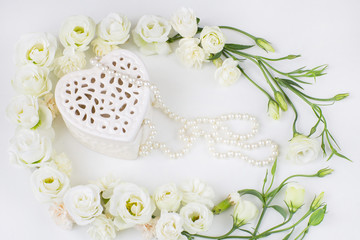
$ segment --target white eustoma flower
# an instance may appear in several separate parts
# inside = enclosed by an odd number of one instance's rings
[[[178,213],[169,213],[165,211],[162,211],[159,219],[156,225],[156,236],[158,240],[174,240],[185,239],[187,238],[180,233],[183,231],[183,220]]]
[[[171,19],[171,24],[175,31],[179,33],[182,37],[191,38],[196,34],[198,27],[197,20],[192,9],[186,8],[183,7],[174,13]]]
[[[227,58],[222,64],[215,72],[215,78],[221,85],[225,86],[229,86],[233,84],[239,79],[241,75],[240,69],[236,66],[240,63],[231,58]]]
[[[60,41],[65,48],[72,47],[80,51],[84,51],[88,49],[88,46],[95,35],[96,27],[95,23],[90,17],[79,15],[75,16],[72,16],[66,19],[61,28],[59,34]]]
[[[183,228],[187,231],[192,234],[195,234],[200,232],[207,231],[210,227],[212,223],[213,219],[213,214],[208,208],[206,205],[199,203],[193,202],[188,204],[181,208],[180,213],[180,215],[183,219],[184,223]]]
[[[174,212],[178,210],[180,206],[182,198],[182,193],[177,187],[175,184],[171,183],[172,184],[166,184],[159,187],[155,190],[154,197],[155,202],[158,208],[161,210],[173,211]]]
[[[62,202],[58,203],[59,202],[54,202],[50,207],[49,209],[49,213],[52,218],[56,224],[66,230],[71,230],[73,226],[73,222],[74,223],[69,214],[65,208],[63,203]]]
[[[219,27],[215,26],[211,27],[207,26],[205,26],[201,32],[200,34],[201,44],[204,50],[210,53],[214,54],[220,52],[223,48],[225,44],[225,37],[221,31]]]
[[[21,95],[14,97],[8,106],[6,110],[7,115],[10,120],[14,123],[22,127],[27,128],[31,128],[38,124],[39,120],[40,120],[39,115],[39,108],[37,98],[32,96],[26,95]]]
[[[67,47],[69,48],[65,48],[63,52],[63,56],[56,58],[54,64],[54,72],[59,78],[68,73],[80,70],[81,69],[86,66],[86,58],[84,53],[80,51],[76,51],[74,47]]]
[[[179,41],[179,46],[176,50],[177,55],[185,66],[190,67],[201,68],[203,62],[207,60],[208,56],[208,54],[199,46],[200,40],[196,38],[184,38]]]
[[[258,210],[256,206],[251,202],[246,200],[242,200],[238,201],[236,205],[235,204],[234,214],[233,216],[235,224],[239,226],[242,225],[243,225],[254,219],[258,214]]]
[[[307,163],[315,160],[318,158],[320,151],[320,144],[316,139],[312,139],[307,137],[303,135],[297,135],[291,139],[288,148],[287,155],[287,159],[291,160],[297,163]]]
[[[304,204],[305,190],[306,189],[302,186],[298,184],[294,183],[291,183],[287,185],[287,188],[285,194],[285,202],[289,208],[290,211],[294,212]]]
[[[52,87],[52,84],[48,76],[49,74],[49,68],[39,67],[32,64],[28,64],[23,66],[18,69],[12,82],[14,88],[18,92],[22,94],[34,96],[38,97],[44,95],[50,91]]]
[[[100,38],[104,40],[109,44],[113,45],[124,44],[129,38],[130,34],[129,34],[131,26],[131,23],[126,16],[122,16],[119,14],[115,13],[111,13],[105,17],[97,26],[97,34]]]
[[[52,35],[48,33],[31,33],[22,36],[16,46],[16,55],[15,57],[17,66],[20,66],[28,64],[33,64],[37,65],[41,67],[51,67],[54,59],[57,48],[57,42],[56,38]]]
[[[17,128],[15,135],[10,141],[11,144],[10,149],[10,155],[13,161],[17,164],[21,166],[33,167],[37,167],[50,159],[52,151],[52,147],[51,136],[47,136],[46,134],[40,134],[39,130],[33,130],[22,128]]]
[[[87,232],[91,237],[92,239],[97,240],[110,240],[115,238],[116,236],[116,232],[114,224],[112,220],[105,215],[103,214],[102,214],[95,218],[95,219],[92,223]]]
[[[109,53],[114,50],[120,48],[116,45],[112,45],[107,42],[101,38],[97,38],[91,42],[92,48],[94,53],[98,56],[103,56]]]
[[[91,184],[87,185],[79,185],[68,190],[65,195],[63,199],[65,208],[68,212],[74,221],[79,225],[86,225],[92,222],[98,216],[102,213],[103,209],[102,204],[101,206],[100,189],[96,185]]]
[[[155,210],[155,206],[154,202],[149,195],[146,190],[132,183],[121,183],[113,190],[113,194],[109,202],[109,211],[115,218],[114,223],[118,230],[119,230],[131,227],[137,224],[144,224],[150,221],[153,213]]]
[[[167,54],[171,52],[170,46],[166,42],[171,29],[171,25],[166,19],[162,18],[152,15],[145,15],[139,19],[137,25],[133,31],[133,38],[135,43],[140,49],[143,53],[147,55],[158,54]]]
[[[48,166],[43,166],[36,170],[32,173],[31,178],[32,189],[35,196],[39,201],[43,202],[47,202],[59,199],[63,196],[68,189],[70,185],[70,181],[66,174],[63,173],[52,167]]]
[[[121,179],[119,177],[115,177],[115,176],[111,174],[97,180],[95,183],[100,189],[102,193],[102,197],[106,199],[110,199],[113,194],[113,191],[115,187],[121,183]]]
[[[181,189],[183,193],[183,197],[182,201],[185,203],[190,203],[195,202],[204,204],[210,208],[214,206],[213,200],[215,195],[213,189],[209,186],[203,182],[198,179],[194,179],[186,182],[181,186]]]
[[[55,164],[58,170],[59,170],[64,173],[69,177],[70,177],[72,170],[72,165],[71,161],[64,152],[60,154],[53,154],[52,158],[51,158],[52,160]]]

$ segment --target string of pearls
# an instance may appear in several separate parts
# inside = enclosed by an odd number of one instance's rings
[[[135,79],[129,76],[111,69],[100,62],[100,56],[90,59],[90,63],[110,75],[119,78],[127,82],[138,86],[149,87],[154,95],[153,107],[160,110],[171,119],[183,124],[178,133],[181,140],[184,146],[180,151],[173,151],[164,143],[158,142],[154,140],[157,133],[155,125],[150,119],[144,119],[143,125],[149,127],[149,135],[143,144],[140,145],[139,156],[147,156],[153,150],[157,149],[172,158],[179,158],[188,152],[193,145],[199,138],[203,138],[207,141],[209,150],[214,157],[219,158],[238,158],[246,161],[256,166],[264,166],[270,164],[275,161],[279,153],[277,144],[273,141],[269,139],[251,143],[245,142],[254,137],[258,131],[259,124],[255,117],[245,114],[227,114],[214,118],[201,117],[189,120],[171,111],[164,103],[157,86],[148,81],[140,79]],[[256,149],[268,146],[271,150],[270,156],[265,160],[257,160],[253,159],[239,151],[217,152],[215,146],[221,144],[238,148],[242,150],[250,151]],[[244,121],[249,121],[252,126],[251,130],[245,134],[238,134],[230,130],[224,123],[231,120]],[[209,125],[211,126],[209,130]]]

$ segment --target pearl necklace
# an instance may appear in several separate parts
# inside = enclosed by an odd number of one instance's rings
[[[264,166],[270,164],[275,161],[279,153],[278,146],[275,142],[269,139],[251,143],[245,142],[255,136],[258,131],[259,124],[255,117],[245,114],[226,114],[215,118],[201,117],[193,119],[187,119],[178,115],[169,109],[163,102],[157,86],[150,82],[139,79],[134,79],[122,73],[109,69],[109,67],[100,63],[101,57],[95,57],[90,60],[90,63],[108,74],[121,79],[127,82],[138,86],[149,87],[154,95],[154,99],[152,103],[153,107],[158,109],[170,118],[182,124],[182,126],[179,130],[179,136],[185,146],[179,151],[173,151],[164,143],[158,142],[154,140],[157,133],[154,123],[149,119],[144,119],[143,124],[149,128],[149,135],[142,145],[140,145],[139,156],[147,156],[153,150],[157,149],[172,158],[179,158],[189,151],[195,141],[202,137],[207,141],[208,147],[210,152],[214,157],[223,159],[226,158],[238,158],[256,166]],[[255,149],[263,147],[270,147],[271,151],[270,156],[265,160],[256,160],[251,158],[239,151],[218,152],[215,147],[217,143],[238,148],[249,151]],[[224,123],[232,120],[243,121],[247,121],[251,122],[252,128],[250,132],[245,134],[238,134],[230,130]],[[205,130],[200,127],[203,125],[210,125],[212,130]]]

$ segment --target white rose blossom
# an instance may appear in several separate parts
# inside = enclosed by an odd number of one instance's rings
[[[236,66],[240,63],[231,58],[227,58],[222,64],[215,72],[215,78],[221,85],[225,86],[229,86],[235,83],[239,79],[241,75],[240,69]]]
[[[221,31],[219,27],[215,26],[211,27],[207,26],[205,26],[201,32],[200,34],[201,44],[203,48],[206,52],[215,54],[221,51],[222,51],[223,48],[225,44],[225,37]]]
[[[72,47],[80,51],[84,51],[88,49],[88,46],[95,35],[96,26],[93,20],[86,16],[78,15],[76,16],[72,16],[66,19],[61,28],[59,35],[60,41],[65,48]]]
[[[63,173],[52,167],[48,166],[43,166],[36,170],[32,173],[31,178],[32,189],[35,196],[39,201],[43,202],[47,202],[59,199],[63,196],[68,189],[70,185],[70,181],[66,174]]]
[[[149,195],[146,190],[132,183],[121,183],[113,190],[113,194],[109,202],[109,211],[115,218],[114,223],[118,230],[121,230],[127,228],[132,227],[137,224],[144,224],[150,221],[153,213],[156,209],[154,202]]]
[[[179,57],[181,61],[186,67],[190,67],[201,68],[202,64],[202,63],[206,61],[209,55],[199,46],[200,40],[197,38],[184,38],[179,41],[179,46],[176,50],[176,53],[178,57]]]
[[[56,224],[66,230],[71,230],[73,226],[73,221],[65,208],[63,203],[62,202],[58,203],[59,202],[55,202],[50,206],[49,211],[49,213],[52,218]]]
[[[158,54],[167,54],[171,52],[170,46],[167,42],[169,33],[170,33],[171,27],[170,23],[166,19],[151,15],[145,15],[140,18],[135,28],[132,33],[135,44],[139,47],[142,52],[147,55]]]
[[[211,209],[214,205],[213,200],[215,195],[213,189],[209,186],[203,182],[198,179],[194,179],[184,183],[181,187],[181,189],[183,193],[183,197],[182,201],[185,203],[190,203],[195,202],[204,204]]]
[[[112,45],[107,42],[101,38],[97,38],[91,42],[92,48],[94,53],[98,56],[103,56],[109,53],[114,50],[120,48],[116,45]]]
[[[48,67],[50,68],[53,62],[56,53],[57,47],[57,42],[56,38],[52,35],[48,33],[31,33],[22,36],[16,46],[16,55],[15,57],[17,66],[20,66],[28,64],[34,64],[41,67]]]
[[[312,139],[307,137],[303,135],[297,135],[291,139],[288,148],[287,155],[287,159],[288,159],[300,164],[303,163],[307,163],[315,160],[318,158],[320,151],[320,144],[316,139]]]
[[[195,35],[198,29],[198,26],[196,17],[192,9],[186,8],[183,7],[174,13],[171,19],[171,24],[175,31],[179,33],[182,37],[191,38]]]
[[[86,58],[84,53],[80,51],[76,51],[75,48],[71,47],[66,47],[63,52],[63,56],[56,58],[54,64],[54,71],[55,75],[59,78],[68,73],[80,70],[81,69],[86,66]]]
[[[102,204],[101,206],[100,190],[97,186],[92,184],[86,185],[79,185],[68,190],[65,195],[63,199],[65,207],[68,212],[74,221],[79,225],[86,225],[94,221],[95,217],[99,216],[103,210]]]
[[[172,184],[166,184],[159,187],[155,190],[154,197],[155,202],[158,208],[161,210],[173,211],[174,212],[178,210],[180,206],[182,198],[182,193],[177,187],[175,184],[171,183]]]
[[[206,205],[199,203],[193,202],[188,204],[181,208],[180,212],[180,216],[183,218],[184,224],[183,226],[185,230],[192,234],[195,234],[200,232],[207,231],[210,227],[212,223],[213,219],[213,214],[208,208]]]
[[[162,211],[159,219],[156,225],[156,238],[159,240],[176,240],[185,239],[187,238],[180,233],[183,231],[183,220],[178,213],[169,213],[165,211]]]
[[[124,44],[129,38],[130,34],[129,34],[131,26],[131,23],[126,16],[122,16],[119,14],[115,13],[111,13],[105,17],[97,26],[97,34],[98,36],[109,44],[112,45]]]
[[[6,110],[7,115],[10,120],[14,123],[22,127],[27,128],[31,128],[38,124],[39,120],[40,120],[39,115],[39,107],[37,98],[32,96],[26,95],[21,95],[14,97],[8,106]]]
[[[52,160],[55,164],[58,170],[64,173],[69,177],[71,176],[72,168],[72,163],[70,159],[69,159],[65,153],[58,154],[54,153],[53,152]]]
[[[234,216],[234,221],[236,225],[243,225],[254,219],[258,214],[258,209],[252,202],[245,200],[240,199],[235,206],[234,213],[233,218]]]
[[[44,95],[50,91],[52,87],[52,83],[48,76],[49,74],[49,68],[40,67],[30,64],[28,64],[23,66],[18,69],[12,82],[14,89],[18,92],[22,94],[34,96],[39,97]]]
[[[106,199],[110,199],[113,194],[113,191],[115,187],[121,183],[121,179],[111,174],[97,180],[95,183],[100,189],[102,193],[102,197]]]
[[[116,232],[114,224],[112,220],[105,215],[103,214],[102,214],[95,218],[95,219],[92,223],[87,232],[90,235],[92,239],[97,240],[110,240],[115,239],[116,235]]]
[[[22,128],[17,128],[15,135],[10,141],[11,144],[10,149],[10,156],[12,161],[17,164],[21,166],[33,167],[37,167],[46,162],[50,159],[52,151],[52,147],[51,136],[42,133],[40,134],[39,130],[33,130]]]

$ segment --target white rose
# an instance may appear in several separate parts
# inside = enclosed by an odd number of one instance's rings
[[[70,181],[68,177],[63,173],[54,168],[47,166],[43,166],[33,172],[31,176],[32,189],[36,198],[42,202],[47,202],[61,198],[68,189],[70,185]]]
[[[64,152],[60,154],[53,154],[52,159],[52,160],[55,164],[58,170],[59,170],[64,173],[69,177],[70,177],[72,170],[72,165],[71,161]]]
[[[238,80],[241,75],[241,72],[237,66],[239,63],[239,62],[234,60],[231,58],[227,58],[222,64],[222,66],[218,68],[215,72],[215,78],[221,85],[225,86],[229,86],[233,84]]]
[[[307,163],[313,161],[317,159],[320,151],[320,144],[316,139],[312,139],[307,137],[303,135],[297,135],[291,139],[288,147],[287,158],[297,163]]]
[[[219,27],[215,26],[211,27],[207,26],[205,26],[201,32],[200,34],[201,44],[204,50],[210,53],[214,54],[220,52],[223,48],[225,44],[225,38]]]
[[[172,16],[171,23],[173,28],[183,37],[189,38],[193,37],[196,33],[198,28],[197,21],[196,17],[192,9],[184,8],[184,7],[180,9]]]
[[[46,68],[36,66],[36,65],[29,64],[21,67],[19,69],[16,73],[12,83],[16,91],[22,94],[34,96],[42,96],[50,91],[52,87],[52,84],[48,76],[50,71]]]
[[[166,42],[171,29],[171,25],[166,19],[162,18],[152,15],[145,15],[139,19],[137,25],[133,31],[133,37],[135,44],[139,47],[142,52],[147,55],[158,54],[167,54],[171,52],[170,46]]]
[[[112,45],[107,42],[101,38],[97,38],[91,42],[92,48],[94,53],[98,56],[103,56],[109,53],[114,50],[120,48],[116,45]]]
[[[50,206],[49,211],[50,216],[53,218],[53,219],[56,224],[66,230],[71,230],[73,226],[73,222],[74,223],[70,216],[66,210],[63,203],[59,203],[55,202]]]
[[[68,73],[80,70],[81,69],[86,66],[86,58],[84,53],[80,51],[76,51],[74,47],[69,47],[64,49],[63,56],[56,58],[54,64],[54,72],[59,78]]]
[[[182,217],[184,221],[184,225],[183,226],[185,230],[192,234],[195,234],[200,232],[207,231],[210,227],[212,223],[213,219],[213,213],[203,204],[194,202],[188,204],[181,208],[180,212],[180,216]]]
[[[251,202],[246,200],[242,200],[238,201],[236,205],[235,204],[234,214],[233,216],[235,224],[239,226],[243,225],[254,219],[258,214],[258,210],[256,206]]]
[[[183,231],[183,220],[178,213],[169,213],[165,211],[162,211],[159,219],[156,225],[156,236],[158,240],[172,240],[185,239],[187,238],[180,233]]]
[[[17,129],[14,137],[10,141],[11,145],[10,149],[10,153],[13,161],[18,164],[22,166],[32,167],[36,167],[49,160],[51,156],[52,150],[52,146],[51,137],[44,134],[40,134],[39,130],[33,130],[22,128]]]
[[[95,183],[100,189],[102,193],[102,197],[106,199],[110,199],[113,194],[113,191],[115,187],[121,183],[121,179],[111,174],[101,178],[95,182]]]
[[[16,46],[16,65],[20,66],[28,64],[33,64],[37,65],[41,67],[51,67],[54,59],[57,48],[57,42],[56,38],[52,35],[48,33],[31,33],[22,36]]]
[[[182,198],[182,192],[179,190],[175,184],[171,183],[172,184],[167,184],[163,185],[156,189],[154,196],[154,199],[158,208],[161,210],[173,211],[174,212],[178,210],[180,206]]]
[[[90,184],[88,185],[79,185],[68,190],[65,195],[63,200],[65,207],[72,218],[78,225],[86,225],[92,222],[96,216],[98,216],[102,213],[103,209],[101,205],[100,190],[96,185]]]
[[[187,203],[195,202],[204,204],[210,208],[214,207],[213,199],[215,194],[212,188],[198,179],[194,179],[184,183],[181,187],[181,189],[183,193],[183,197],[182,202]]]
[[[87,232],[94,240],[110,240],[115,238],[116,234],[115,227],[112,220],[108,218],[103,214],[102,214],[95,218]]]
[[[111,198],[109,202],[109,211],[115,218],[115,225],[119,230],[131,227],[137,224],[144,224],[150,221],[153,213],[155,210],[155,205],[149,194],[147,193],[145,189],[141,188],[134,184],[130,183],[120,183],[114,190]]]
[[[131,26],[131,23],[126,16],[122,16],[119,14],[115,13],[111,13],[108,15],[98,24],[97,29],[97,34],[99,37],[107,42],[112,45],[123,44],[129,39],[130,34],[129,34]]]
[[[285,200],[284,200],[288,207],[290,211],[294,212],[304,204],[305,190],[306,189],[302,186],[298,184],[294,183],[291,183],[287,185],[287,188],[285,194]]]
[[[53,120],[53,116],[51,111],[44,102],[40,102],[39,105],[39,117],[40,121],[39,122],[35,127],[37,129],[50,129],[52,125]]]
[[[10,120],[14,123],[22,127],[27,128],[31,128],[38,124],[39,120],[39,108],[37,98],[32,96],[26,95],[19,95],[12,99],[11,103],[8,106],[6,110],[7,115]]]
[[[60,41],[64,47],[72,47],[80,51],[84,51],[88,49],[88,46],[95,35],[96,27],[94,21],[90,18],[86,16],[79,15],[77,16],[73,16],[66,19],[61,28],[59,35]]]
[[[176,50],[177,55],[185,66],[190,67],[201,68],[203,62],[208,58],[208,54],[199,46],[200,40],[196,38],[184,38],[179,41],[179,46]]]

